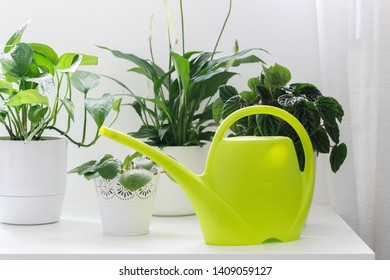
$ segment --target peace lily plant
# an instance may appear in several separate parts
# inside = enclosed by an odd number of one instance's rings
[[[110,49],[105,47],[100,47],[110,51],[115,57],[129,61],[136,66],[128,71],[144,76],[152,84],[150,94],[136,94],[124,83],[112,78],[117,83],[124,89],[125,95],[133,99],[131,106],[138,115],[142,122],[142,126],[137,131],[129,133],[134,137],[147,139],[153,146],[201,146],[206,141],[210,141],[214,133],[210,128],[216,125],[212,122],[212,99],[218,91],[218,87],[225,84],[238,73],[230,71],[230,69],[247,63],[262,62],[256,55],[246,55],[255,49],[239,51],[238,43],[235,42],[233,54],[225,56],[220,56],[217,50],[219,41],[222,35],[231,11],[232,1],[229,2],[229,10],[213,51],[185,51],[185,45],[184,18],[182,1],[180,1],[181,30],[182,42],[182,54],[178,53],[174,49],[178,41],[175,32],[174,18],[166,0],[164,0],[168,30],[168,40],[169,48],[168,59],[169,63],[166,71],[158,65],[154,58],[151,32],[149,38],[150,59],[145,59],[133,54]]]
[[[59,56],[49,45],[38,43],[30,43],[20,42],[28,22],[17,31],[13,34],[6,44],[0,57],[1,68],[0,87],[0,121],[11,140],[21,140],[27,143],[33,140],[41,140],[45,131],[53,130],[63,135],[76,145],[85,147],[93,145],[98,138],[98,131],[112,108],[119,113],[119,101],[115,102],[113,97],[108,94],[96,99],[88,97],[88,93],[100,83],[100,76],[89,72],[78,70],[79,66],[92,65],[97,65],[98,57],[89,55],[72,53],[66,53]],[[75,106],[72,100],[73,96],[73,87],[81,92],[85,101],[83,129],[81,140],[77,141],[71,138],[69,134],[75,114]],[[90,143],[86,143],[87,113],[93,118],[97,126],[95,135]],[[58,119],[63,111],[67,119],[65,128],[59,128]]]

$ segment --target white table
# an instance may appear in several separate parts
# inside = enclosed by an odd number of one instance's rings
[[[299,240],[285,243],[273,243],[251,246],[211,246],[204,243],[196,216],[174,217],[153,217],[149,235],[139,236],[109,236],[103,234],[97,209],[76,207],[66,207],[61,221],[53,224],[34,226],[20,226],[0,224],[0,259],[272,259],[374,259],[374,253],[329,206],[315,206],[311,209],[307,224]]]

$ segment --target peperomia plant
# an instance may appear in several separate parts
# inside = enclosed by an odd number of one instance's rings
[[[158,170],[155,165],[154,162],[137,152],[127,156],[123,162],[109,154],[106,154],[102,159],[89,161],[69,171],[69,173],[76,173],[83,176],[88,180],[101,177],[107,180],[111,180],[118,176],[119,178],[119,183],[125,188],[133,191],[145,186],[158,174]]]
[[[174,27],[173,14],[168,5],[166,0],[164,0],[167,17],[169,51],[168,56],[169,65],[166,72],[156,63],[153,56],[151,34],[149,38],[150,59],[144,59],[132,54],[101,47],[110,51],[118,58],[128,60],[136,66],[128,71],[145,76],[152,85],[150,94],[136,94],[123,83],[113,78],[110,78],[124,88],[126,94],[135,100],[130,104],[142,121],[142,125],[138,131],[130,133],[134,137],[146,139],[156,146],[189,146],[193,145],[200,146],[206,141],[210,141],[214,133],[209,127],[215,126],[212,120],[212,111],[211,100],[218,91],[218,87],[227,83],[236,73],[228,70],[243,64],[263,61],[256,56],[247,54],[253,49],[239,51],[237,41],[234,47],[233,54],[216,58],[218,56],[217,47],[230,13],[232,1],[230,0],[229,10],[215,46],[213,52],[195,51],[186,52],[184,45],[184,23],[182,1],[180,1],[182,39],[182,55],[172,50],[177,43],[172,26]]]
[[[263,66],[263,69],[259,77],[255,77],[248,80],[248,85],[249,89],[239,93],[233,86],[227,85],[219,87],[219,98],[213,103],[213,114],[215,122],[219,123],[221,119],[226,117],[233,112],[241,108],[260,104],[275,106],[283,109],[292,114],[302,123],[310,137],[314,150],[319,153],[330,153],[330,164],[333,172],[337,172],[347,156],[347,147],[344,143],[340,143],[340,132],[338,123],[341,123],[344,113],[343,108],[335,98],[323,96],[319,89],[312,84],[304,83],[295,83],[288,85],[291,79],[291,73],[287,68],[277,64],[267,68]],[[235,123],[231,128],[234,136],[244,135],[287,136],[291,138],[295,146],[301,169],[303,169],[304,163],[304,156],[302,146],[300,140],[294,130],[285,122],[276,117],[269,115],[258,115],[244,118]],[[330,139],[335,143],[332,146]]]
[[[87,98],[88,92],[99,84],[100,80],[98,75],[84,71],[77,71],[78,67],[84,65],[95,65],[99,62],[96,56],[72,53],[66,53],[59,56],[49,45],[38,43],[30,43],[20,42],[28,22],[13,34],[6,44],[0,57],[1,68],[0,83],[0,120],[12,140],[22,140],[27,143],[32,140],[40,140],[45,130],[54,130],[68,138],[72,142],[79,146],[90,146],[95,143],[98,138],[98,131],[113,106],[115,110],[119,113],[119,99],[114,107],[114,98],[107,94],[97,99]],[[82,92],[85,100],[83,136],[80,142],[76,141],[69,136],[71,125],[74,120],[75,107],[72,101],[73,87]],[[96,134],[90,143],[85,143],[87,122],[87,112],[92,116],[97,126]],[[58,120],[62,111],[67,120],[64,129],[58,128]]]

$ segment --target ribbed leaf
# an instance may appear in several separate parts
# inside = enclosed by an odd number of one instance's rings
[[[311,140],[313,147],[314,150],[319,152],[320,153],[329,153],[330,149],[330,143],[329,138],[324,128],[319,128],[310,138],[312,139]]]
[[[225,118],[235,111],[236,111],[241,108],[241,96],[240,98],[239,94],[228,99],[224,104],[222,111],[222,118]]]
[[[224,105],[220,99],[221,98],[218,98],[214,101],[212,109],[213,118],[215,122],[215,123],[219,124],[220,120],[221,122],[222,114],[222,110]]]
[[[277,135],[280,128],[281,123],[280,119],[274,116],[270,115],[256,115],[256,121],[257,127],[261,135],[266,136],[273,136]]]
[[[314,134],[317,130],[317,129],[320,124],[320,116],[317,110],[313,104],[313,103],[306,101],[298,104],[294,110],[294,115],[302,124],[305,128],[309,135],[310,135]]]
[[[286,108],[293,108],[298,104],[305,101],[305,97],[301,95],[296,96],[292,94],[283,94],[285,95],[281,95],[277,100],[280,105]]]
[[[336,173],[339,169],[345,160],[347,155],[347,146],[343,143],[341,143],[341,144],[333,146],[330,156],[330,162],[332,171]]]
[[[340,131],[338,125],[336,124],[333,126],[331,126],[325,123],[325,128],[330,137],[335,144],[338,144],[339,142]]]
[[[234,96],[238,95],[238,91],[233,86],[227,85],[221,85],[219,88],[219,97],[222,103],[226,103],[227,100]]]

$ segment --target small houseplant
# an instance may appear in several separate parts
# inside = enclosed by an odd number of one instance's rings
[[[342,106],[335,98],[324,96],[316,86],[306,83],[298,83],[288,84],[291,79],[291,73],[287,68],[278,64],[268,67],[264,66],[259,76],[248,80],[248,85],[249,89],[239,93],[236,88],[230,85],[224,85],[219,88],[219,97],[213,104],[213,115],[216,123],[238,109],[259,104],[275,106],[283,109],[295,116],[302,123],[309,135],[315,152],[320,153],[330,153],[330,165],[333,172],[337,172],[347,156],[347,147],[344,143],[340,143],[340,132],[338,123],[341,123],[344,113]],[[300,166],[303,170],[304,162],[304,157],[301,143],[294,130],[285,122],[271,115],[258,115],[244,118],[235,123],[231,128],[233,136],[246,135],[287,136],[291,138],[295,146]]]
[[[66,183],[67,139],[79,146],[92,146],[98,138],[98,130],[114,104],[114,98],[108,94],[98,99],[88,98],[88,92],[99,84],[99,75],[83,71],[76,71],[80,65],[97,65],[98,57],[73,53],[66,53],[60,56],[48,45],[39,43],[29,43],[21,42],[22,36],[27,26],[27,22],[7,41],[0,57],[1,70],[0,81],[0,122],[8,135],[0,138],[0,152],[3,158],[0,168],[3,172],[0,181],[0,222],[19,224],[40,224],[58,221],[61,212]],[[83,92],[85,101],[84,112],[84,123],[82,139],[78,142],[69,135],[74,119],[75,106],[72,100],[73,87]],[[87,112],[91,115],[97,126],[95,136],[90,142],[86,144],[86,134]],[[49,130],[56,131],[65,137],[56,137],[44,135]],[[60,119],[66,119],[65,125],[60,123]]]
[[[211,140],[214,134],[211,101],[218,91],[218,87],[225,84],[236,74],[229,69],[248,63],[263,62],[258,56],[247,54],[254,49],[239,51],[238,43],[235,42],[233,54],[221,57],[217,51],[219,42],[230,14],[232,1],[230,1],[229,10],[213,50],[209,52],[203,51],[185,51],[183,8],[180,0],[182,43],[182,55],[173,50],[177,42],[173,38],[173,14],[164,0],[167,16],[169,51],[168,55],[169,61],[168,70],[164,71],[154,60],[151,36],[149,38],[150,59],[141,58],[136,55],[102,47],[112,52],[118,58],[127,60],[137,66],[128,71],[144,76],[152,85],[152,91],[149,95],[136,94],[123,83],[113,78],[110,78],[124,88],[125,94],[133,99],[131,106],[138,115],[143,124],[137,131],[129,133],[135,137],[144,139],[155,146],[163,148],[164,152],[191,167],[194,172],[201,173],[205,161],[201,146]],[[180,193],[170,193],[164,190],[162,193],[173,200],[160,206],[158,201],[164,201],[158,198],[156,210],[163,209],[155,214],[166,215],[176,215],[193,213],[192,208],[173,210],[180,202],[179,195],[184,201],[183,208],[190,204],[183,192],[166,176],[161,177],[160,190],[167,184],[172,191],[176,190]]]
[[[89,161],[68,172],[84,176],[88,180],[94,179],[102,221],[103,229],[104,233],[114,235],[138,235],[148,233],[155,197],[159,171],[153,162],[137,153],[127,156],[123,162],[115,158],[109,154],[105,155],[102,159]]]

